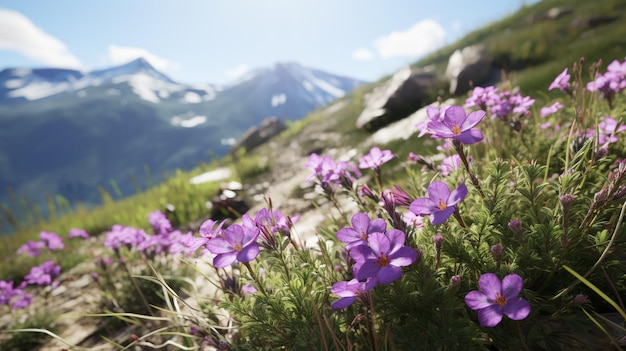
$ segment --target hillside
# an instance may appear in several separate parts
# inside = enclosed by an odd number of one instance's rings
[[[218,190],[219,182],[191,186],[189,179],[207,171],[225,168],[232,169],[232,176],[223,180],[236,180],[243,184],[243,195],[251,207],[249,213],[253,215],[266,206],[270,197],[274,208],[291,215],[301,215],[295,231],[306,240],[326,233],[319,229],[321,224],[336,230],[346,223],[331,220],[333,204],[329,201],[318,201],[320,189],[302,184],[311,171],[304,168],[311,153],[330,155],[335,159],[355,162],[373,146],[393,150],[397,160],[406,160],[411,152],[426,156],[436,156],[435,141],[427,137],[417,138],[416,123],[426,117],[425,111],[386,125],[375,131],[366,131],[356,128],[357,119],[366,107],[371,93],[388,82],[391,77],[385,77],[376,82],[360,87],[329,105],[318,109],[303,119],[291,124],[287,131],[253,151],[218,160],[189,172],[179,172],[163,184],[121,201],[109,201],[104,206],[77,214],[60,215],[57,219],[31,226],[3,243],[4,257],[8,257],[20,245],[28,239],[35,239],[39,229],[67,233],[71,227],[82,227],[93,233],[101,233],[117,223],[151,230],[146,220],[148,214],[156,209],[166,210],[166,204],[173,205],[172,222],[181,228],[197,233],[199,226],[211,213],[204,205]],[[485,44],[493,63],[525,94],[537,98],[534,112],[551,101],[559,92],[548,92],[547,88],[564,67],[570,67],[583,56],[588,64],[602,58],[604,65],[614,60],[624,60],[626,53],[626,25],[622,17],[626,15],[626,2],[613,0],[595,2],[547,0],[535,5],[522,8],[519,12],[483,28],[413,64],[414,70],[432,66],[439,75],[445,72],[449,58],[455,51],[474,44]],[[403,186],[415,181],[402,172],[404,165],[398,162],[386,170],[386,181]],[[25,270],[11,265],[9,259],[2,259],[0,277],[19,277]],[[422,105],[436,101],[438,95],[443,99],[456,98],[456,103],[462,105],[468,94],[453,96],[443,88]],[[353,202],[345,201],[336,206],[349,215],[358,210]],[[552,8],[570,9],[552,20],[546,17]],[[92,266],[90,262],[72,271],[76,274],[86,274]],[[537,157],[549,165],[550,156],[547,151]],[[69,293],[60,293],[57,300],[77,298]],[[129,342],[131,336],[116,334],[120,343]],[[607,16],[603,23],[589,22],[593,17]],[[102,235],[90,241],[95,246],[103,241]],[[18,262],[28,268],[29,260],[21,257]],[[87,302],[96,295],[92,292],[81,299]],[[58,343],[50,342],[45,350],[59,347]],[[533,269],[542,272],[543,266],[534,263]],[[86,345],[92,346],[94,338],[86,338]],[[486,257],[491,255],[488,247],[481,254]],[[421,244],[432,246],[432,237]],[[99,288],[94,282],[88,286],[95,291]],[[424,249],[424,254],[433,254],[434,249]],[[394,295],[384,300],[391,306]],[[397,314],[411,307],[401,306]],[[96,331],[96,327],[87,323],[88,329]],[[423,302],[434,304],[437,298]],[[375,182],[368,175],[364,181]],[[60,306],[56,312],[67,313]],[[464,330],[454,337],[462,338]],[[447,287],[450,279],[442,279]],[[82,245],[74,244],[77,251]],[[438,289],[434,296],[441,297]],[[457,324],[449,330],[457,330]]]

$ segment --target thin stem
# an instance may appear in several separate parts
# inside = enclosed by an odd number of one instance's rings
[[[367,293],[369,301],[368,308],[370,313],[369,324],[370,332],[372,339],[373,344],[373,348],[374,350],[378,350],[378,345],[376,329],[375,324],[375,312],[374,307],[373,298],[371,293]]]
[[[478,180],[471,170],[466,156],[464,152],[462,143],[456,140],[453,140],[453,145],[463,163],[466,170],[473,184],[478,191],[480,195],[484,200],[485,196],[479,183]]]
[[[247,268],[249,272],[253,279],[259,287],[260,291],[264,294],[262,295],[268,296],[268,295],[265,289],[264,284],[263,286],[255,273],[251,267],[249,262],[243,262],[243,263]]]

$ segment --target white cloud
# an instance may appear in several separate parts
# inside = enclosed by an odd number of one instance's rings
[[[47,33],[37,26],[29,19],[20,13],[15,11],[4,9],[0,9],[0,49],[14,51],[29,58],[49,66],[68,68],[79,68],[82,66],[80,61],[73,55],[69,51],[63,42]]]
[[[242,64],[234,68],[226,70],[226,75],[230,77],[232,79],[237,79],[241,77],[246,73],[249,71],[249,66],[245,64]]]
[[[365,48],[361,48],[354,50],[352,53],[352,58],[356,60],[369,60],[373,59],[374,55],[369,49]]]
[[[158,56],[142,48],[134,47],[123,47],[112,44],[108,46],[108,50],[109,60],[115,65],[127,63],[138,58],[143,58],[151,64],[156,69],[160,71],[167,71],[178,70],[182,67],[180,64]]]
[[[443,46],[446,33],[443,27],[437,22],[431,19],[425,19],[415,24],[406,31],[398,32],[393,32],[386,36],[381,37],[377,39],[374,44],[379,54],[382,58],[403,57],[418,57],[429,53]]]

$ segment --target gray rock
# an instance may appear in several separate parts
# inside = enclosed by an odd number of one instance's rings
[[[578,17],[573,20],[570,24],[571,27],[581,29],[589,29],[605,24],[612,22],[618,19],[618,16],[611,16],[607,15],[603,16],[588,16]]]
[[[485,45],[480,44],[466,47],[461,50],[457,50],[450,56],[445,73],[446,78],[450,81],[450,94],[455,95],[463,94],[468,91],[473,87],[483,83],[489,76],[492,69],[491,61],[487,54]]]
[[[286,128],[285,124],[276,117],[269,117],[262,121],[260,125],[249,128],[239,139],[234,145],[230,151],[233,155],[238,149],[244,148],[249,151],[261,145],[274,136],[285,130]]]
[[[437,76],[431,68],[424,68],[413,70],[407,66],[396,73],[384,84],[376,89],[365,98],[365,107],[356,122],[356,128],[366,130],[376,130],[392,122],[406,117],[424,105],[428,99],[432,99],[436,92],[438,86],[439,80]]]

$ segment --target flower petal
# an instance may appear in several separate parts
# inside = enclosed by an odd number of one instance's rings
[[[441,181],[434,181],[428,186],[428,190],[429,198],[435,205],[435,206],[439,204],[439,201],[443,201],[446,202],[450,195],[450,190],[448,186],[445,182]]]
[[[390,250],[391,244],[389,238],[383,233],[373,233],[369,235],[368,240],[369,246],[372,252],[377,256],[381,253],[387,254]]]
[[[482,140],[483,140],[483,135],[481,131],[479,130],[470,129],[470,130],[463,131],[462,133],[453,138],[464,144],[468,145],[476,143]]]
[[[335,309],[341,309],[345,308],[349,306],[355,301],[357,297],[353,296],[354,297],[343,297],[331,303],[331,307]]]
[[[358,270],[357,275],[357,279],[362,280],[369,278],[377,277],[377,275],[380,269],[380,266],[376,265],[373,260],[369,260],[369,261],[364,262],[360,268]]]
[[[206,248],[212,253],[216,254],[220,254],[224,253],[231,252],[234,250],[232,245],[229,241],[222,237],[216,237],[218,238],[209,239],[206,243]]]
[[[390,242],[390,248],[389,252],[391,253],[395,252],[398,248],[400,248],[404,246],[406,236],[405,233],[400,230],[393,228],[391,228],[385,232]]]
[[[519,275],[515,274],[509,274],[502,279],[502,296],[506,298],[507,300],[516,298],[520,293],[522,289],[523,284],[522,279]]]
[[[511,319],[516,320],[521,320],[525,318],[529,315],[531,309],[528,301],[522,298],[514,298],[512,299],[507,299],[507,302],[503,308],[503,312]]]
[[[467,117],[465,111],[462,107],[458,106],[451,106],[444,112],[444,123],[452,127],[455,124],[460,127],[462,126]]]
[[[495,301],[496,297],[496,293],[501,294],[501,282],[499,278],[493,273],[484,273],[479,279],[478,284],[482,292],[490,299]]]
[[[377,278],[377,282],[381,284],[388,284],[398,279],[402,276],[402,268],[391,265],[386,266],[382,267],[379,271],[376,276]]]
[[[244,231],[241,225],[237,224],[233,224],[226,228],[224,232],[224,236],[227,240],[233,244],[237,244],[241,245],[243,241],[244,237]]]
[[[488,327],[493,327],[500,323],[503,315],[502,310],[499,305],[492,305],[478,311],[478,318],[480,325]]]
[[[347,243],[353,242],[353,241],[361,239],[360,234],[360,233],[349,227],[345,227],[345,228],[339,230],[336,234],[337,239],[342,242]]]
[[[366,214],[362,212],[359,212],[354,215],[351,219],[352,226],[356,232],[365,232],[366,234],[369,225],[370,223],[370,219],[367,214]]]
[[[384,219],[380,218],[376,218],[376,219],[370,221],[369,225],[367,229],[367,233],[380,232],[384,232],[386,228],[386,223]]]
[[[447,200],[447,206],[454,206],[464,199],[467,195],[468,194],[468,190],[467,186],[463,183],[461,183],[457,188],[450,193],[450,195]]]
[[[479,111],[474,111],[470,113],[466,116],[466,118],[461,127],[462,131],[468,130],[472,128],[478,124],[485,116],[486,112],[482,110],[477,110]]]
[[[465,297],[465,302],[470,309],[474,310],[478,310],[483,309],[493,304],[485,294],[479,291],[474,290],[469,292]]]
[[[407,266],[415,262],[417,258],[417,252],[412,248],[405,246],[399,249],[394,253],[390,257],[389,264],[395,266]]]
[[[445,209],[440,211],[436,211],[431,214],[431,224],[436,225],[440,224],[446,221],[454,212],[455,211],[455,207],[448,207]]]
[[[253,243],[245,247],[240,251],[238,252],[236,257],[239,262],[248,262],[254,260],[258,255],[260,250],[259,246],[255,243]]]
[[[214,267],[219,268],[225,267],[230,265],[235,262],[237,257],[237,253],[233,251],[231,252],[223,253],[219,254],[214,257],[213,262]]]
[[[418,198],[413,201],[410,206],[410,211],[417,215],[423,216],[431,214],[437,208],[435,204],[428,198]]]

